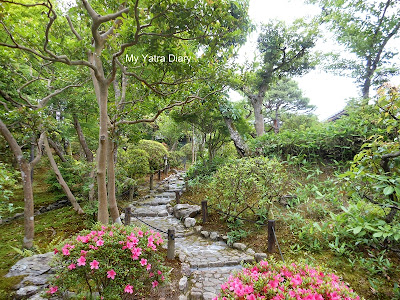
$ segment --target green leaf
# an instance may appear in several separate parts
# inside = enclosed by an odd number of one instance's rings
[[[354,234],[356,234],[360,233],[360,231],[364,228],[362,226],[358,226],[352,229]]]
[[[384,195],[389,195],[393,193],[394,192],[394,188],[391,186],[387,186],[383,191]]]
[[[378,238],[382,236],[383,234],[383,232],[377,232],[373,234],[373,237]]]

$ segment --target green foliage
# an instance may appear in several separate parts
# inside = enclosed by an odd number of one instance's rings
[[[60,162],[58,165],[60,171],[64,179],[69,187],[71,191],[77,199],[87,199],[89,194],[90,186],[94,182],[91,180],[89,175],[92,167],[92,164],[82,160],[76,160],[72,159],[65,162]],[[58,181],[53,171],[49,169],[47,178],[45,182],[49,184],[49,191],[54,192],[57,196],[55,197],[61,198],[65,197],[63,190]]]
[[[156,171],[164,168],[164,157],[168,155],[168,151],[166,147],[162,144],[158,142],[149,140],[141,140],[138,145],[137,148],[143,150],[148,154],[149,158],[149,166],[151,171]]]
[[[229,163],[230,161],[220,157],[216,157],[215,159],[211,160],[206,160],[208,159],[198,161],[189,168],[186,174],[186,178],[190,180],[189,185],[192,183],[197,182],[207,182],[211,180],[213,175],[218,169],[219,168],[225,164]]]
[[[400,112],[400,96],[398,88],[388,86],[380,89],[380,97],[375,104],[375,108],[380,114],[377,123],[385,128],[385,131],[371,136],[362,146],[361,150],[354,158],[350,170],[342,175],[348,182],[348,186],[350,193],[356,193],[365,198],[384,207],[390,207],[386,220],[392,222],[397,209],[400,205],[400,181],[399,177],[400,173],[400,158],[399,129],[400,124],[397,117]]]
[[[282,195],[286,184],[287,177],[282,164],[275,160],[271,160],[264,158],[244,158],[231,161],[229,164],[224,165],[218,169],[209,185],[210,192],[208,196],[210,205],[226,214],[224,217],[228,222],[233,222],[238,218],[245,218],[256,219],[257,211],[266,206],[269,208],[275,200]]]
[[[170,151],[168,154],[168,162],[170,167],[173,168],[177,168],[183,166],[183,162],[185,158],[187,161],[187,159],[184,152],[180,150],[178,151]]]
[[[16,174],[14,171],[10,171],[11,167],[8,165],[0,162],[0,220],[4,214],[11,213],[21,207],[14,207],[14,203],[8,203],[13,196],[17,181],[16,178]]]
[[[66,242],[62,249],[58,249],[54,263],[57,269],[57,275],[53,280],[48,293],[52,294],[70,291],[75,292],[77,298],[86,296],[93,297],[95,292],[106,299],[124,299],[130,293],[143,295],[145,289],[154,288],[165,280],[167,275],[166,269],[162,264],[162,257],[159,252],[160,246],[163,242],[160,234],[134,227],[126,227],[118,224],[107,226],[97,224],[92,231],[86,230],[82,231],[73,239]]]
[[[336,121],[317,124],[311,128],[288,131],[283,131],[278,134],[267,133],[250,142],[250,146],[253,152],[261,154],[265,156],[278,156],[285,159],[289,156],[303,157],[313,161],[327,160],[344,161],[350,160],[357,154],[361,147],[363,142],[373,133],[382,130],[375,125],[377,116],[372,107],[368,105],[350,104],[348,108],[348,115],[343,117]]]
[[[149,162],[150,158],[149,154],[145,150],[136,148],[132,145],[129,145],[126,150],[119,149],[118,154],[117,169],[121,172],[127,177],[135,179],[139,178],[146,175],[150,172],[150,167]]]

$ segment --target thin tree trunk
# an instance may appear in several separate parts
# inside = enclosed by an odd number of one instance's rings
[[[5,124],[0,119],[0,132],[6,140],[10,147],[13,152],[20,170],[23,188],[24,202],[24,229],[23,248],[33,248],[34,230],[34,210],[33,191],[31,177],[31,166],[26,160],[23,155],[21,148]]]
[[[192,152],[192,164],[196,163],[195,162],[195,146],[194,142],[195,144],[194,139],[194,126],[192,123],[192,150],[191,148]]]
[[[68,199],[71,203],[75,211],[79,214],[83,214],[84,212],[69,188],[67,184],[63,178],[61,173],[55,161],[48,142],[47,138],[45,136],[44,143],[45,149],[50,162],[51,167],[52,167],[57,179],[63,190],[66,194]]]
[[[247,144],[245,143],[240,134],[236,129],[231,118],[224,117],[224,120],[230,134],[230,136],[233,142],[238,153],[241,157],[244,157],[248,155],[249,151]]]
[[[115,153],[115,145],[111,138],[110,140],[109,138],[107,152],[108,150],[107,165],[107,173],[108,181],[107,185],[108,191],[108,198],[110,210],[110,214],[114,224],[115,223],[121,224],[121,221],[119,211],[117,205],[115,187],[115,159],[114,161]]]
[[[106,84],[101,82],[98,82],[100,90],[100,97],[99,101],[100,109],[100,119],[99,142],[97,172],[98,196],[98,221],[104,224],[108,224],[109,218],[108,208],[106,175],[107,163],[108,130],[107,121],[108,119],[107,108],[108,88]]]
[[[58,156],[61,160],[62,162],[66,162],[67,161],[64,156],[63,154],[55,142],[49,138],[48,137],[48,142],[50,145],[54,150]]]
[[[86,158],[88,162],[93,162],[93,154],[91,150],[90,150],[88,146],[81,127],[79,120],[76,114],[74,112],[73,117],[74,127],[77,133],[80,144],[85,154]]]

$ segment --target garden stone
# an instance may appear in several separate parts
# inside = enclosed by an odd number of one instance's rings
[[[22,288],[21,287],[18,291],[17,289],[16,295],[17,299],[22,299],[31,296],[37,292],[39,288],[38,286],[27,286]]]
[[[171,214],[169,215],[173,214],[173,208],[171,204],[167,204],[166,207],[168,214]]]
[[[182,204],[178,204],[174,206],[174,216],[179,219],[184,219],[188,217],[190,217],[192,218],[197,215],[201,211],[201,207],[198,205]]]
[[[29,257],[24,258],[20,260],[13,266],[11,268],[8,274],[5,275],[5,277],[10,277],[24,275],[29,275],[38,276],[43,274],[49,271],[50,269],[49,263],[53,257],[55,253],[49,252],[50,253],[36,255]]]
[[[191,294],[190,292],[189,300],[202,300],[203,296],[203,294],[201,290],[196,289],[192,289]]]
[[[267,258],[267,254],[265,253],[255,253],[254,256],[254,260],[255,258],[256,262],[260,262],[260,261],[268,259]]]
[[[250,248],[249,247],[246,251],[247,254],[253,256],[255,253],[256,252],[252,249]]]
[[[185,293],[187,289],[188,285],[188,278],[185,276],[181,278],[179,282],[179,290],[184,292]]]
[[[200,226],[195,226],[194,229],[196,233],[197,233],[201,232],[202,228],[202,226],[198,225]]]
[[[209,232],[207,231],[203,231],[199,232],[202,233],[200,234],[206,238],[210,237],[209,236]]]
[[[211,300],[215,298],[216,297],[218,296],[214,293],[210,292],[204,292],[203,295],[203,299],[206,300]]]
[[[246,249],[246,245],[242,243],[233,243],[232,247],[236,249],[244,251]]]
[[[211,232],[210,235],[210,239],[213,240],[217,240],[219,236],[217,232]]]
[[[179,300],[187,300],[187,297],[184,295],[180,295],[178,299]]]
[[[188,228],[195,226],[196,222],[197,221],[193,218],[188,217],[188,218],[185,219],[184,224],[185,227]]]

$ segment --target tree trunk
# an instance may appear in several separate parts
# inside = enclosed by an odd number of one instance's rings
[[[115,145],[111,138],[108,142],[108,147],[107,168],[108,182],[107,186],[108,190],[108,199],[110,210],[111,217],[113,221],[113,223],[116,223],[121,224],[121,221],[119,211],[117,205],[115,189],[115,159],[114,161],[115,153]]]
[[[108,224],[109,216],[108,209],[106,176],[107,160],[108,129],[107,123],[108,117],[107,110],[108,88],[106,83],[102,82],[98,82],[100,95],[99,103],[100,111],[100,121],[99,140],[99,144],[97,166],[97,173],[98,195],[98,221],[104,224]]]
[[[192,164],[196,163],[195,162],[195,146],[194,142],[195,144],[194,139],[194,126],[192,123],[192,146],[191,144],[192,148],[191,146],[192,154]]]
[[[253,107],[255,119],[255,124],[254,124],[257,136],[261,136],[263,135],[265,130],[264,121],[264,117],[262,113],[262,111],[263,97],[259,96],[254,96],[252,97],[251,98],[251,103]]]
[[[276,109],[275,112],[275,117],[273,121],[273,126],[275,134],[278,134],[280,129],[279,122],[279,116],[278,109]]]
[[[62,151],[59,148],[55,142],[49,138],[47,140],[50,145],[54,150],[58,156],[61,160],[62,162],[66,162],[67,161],[63,155]]]
[[[388,215],[386,215],[385,220],[387,223],[391,223],[392,222],[394,218],[397,213],[397,209],[394,207],[392,207]]]
[[[225,117],[224,118],[225,123],[228,128],[230,135],[231,138],[234,143],[236,149],[238,153],[241,157],[244,157],[248,155],[249,151],[247,144],[245,143],[240,134],[236,129],[233,123],[232,119]]]
[[[33,191],[31,177],[31,168],[30,164],[26,161],[23,155],[21,148],[4,123],[0,119],[0,132],[5,138],[14,154],[20,170],[23,188],[24,202],[24,231],[23,248],[33,248],[34,230],[34,210]]]
[[[63,190],[66,194],[68,199],[71,203],[75,211],[79,214],[83,214],[84,212],[69,188],[67,184],[63,178],[61,173],[55,161],[48,142],[47,138],[45,136],[44,143],[45,149],[50,162],[51,167],[52,167],[57,179]]]
[[[88,162],[93,162],[93,154],[91,150],[90,150],[88,146],[80,125],[80,123],[76,114],[74,112],[73,117],[74,127],[77,133],[80,144],[85,154],[86,158]]]

